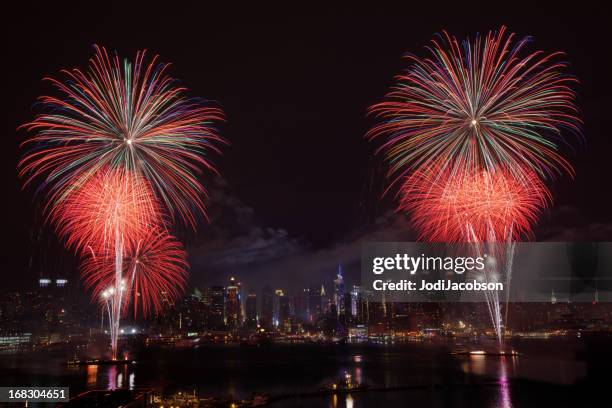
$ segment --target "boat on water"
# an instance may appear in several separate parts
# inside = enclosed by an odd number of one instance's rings
[[[332,382],[324,386],[320,391],[335,393],[342,393],[359,391],[363,391],[368,389],[370,385],[360,383],[354,380],[349,372],[345,372],[344,376],[343,376]]]
[[[517,356],[521,354],[514,350],[499,350],[495,351],[479,350],[460,350],[451,352],[451,355],[468,356]]]
[[[199,396],[194,389],[192,392],[179,391],[171,395],[160,396],[158,395],[153,398],[154,406],[161,407],[167,406],[172,407],[208,407],[212,408],[221,407],[240,408],[264,406],[268,404],[270,399],[270,394],[254,394],[250,397],[242,400],[237,400],[230,398],[208,395],[210,396]]]
[[[120,365],[135,364],[137,360],[131,359],[118,359],[114,360],[110,359],[111,360],[101,359],[86,359],[82,360],[80,359],[75,358],[68,360],[67,364],[70,365],[86,366],[91,365]]]

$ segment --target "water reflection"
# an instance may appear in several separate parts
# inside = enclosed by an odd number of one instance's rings
[[[338,396],[337,394],[333,394],[331,398],[330,404],[330,408],[339,408],[343,407],[348,408],[354,408],[355,406],[355,401],[354,397],[350,394],[342,395]],[[341,403],[344,402],[344,404]]]
[[[467,386],[494,382],[495,386],[468,388],[482,406],[510,408],[524,399],[522,388],[514,385],[516,379],[545,383],[572,384],[579,378],[588,379],[588,364],[581,355],[567,351],[582,349],[566,340],[557,343],[545,342],[523,344],[524,354],[518,357],[502,357],[478,355],[450,357],[447,348],[433,345],[408,345],[384,350],[379,347],[327,347],[317,346],[263,347],[255,352],[250,348],[224,347],[209,347],[196,350],[176,350],[154,349],[143,351],[138,364],[86,366],[66,366],[66,356],[57,357],[54,364],[42,364],[44,357],[41,353],[0,360],[0,374],[4,368],[4,381],[14,380],[17,372],[19,379],[33,379],[42,384],[62,381],[68,383],[75,392],[94,389],[153,387],[157,389],[179,389],[194,384],[202,395],[247,397],[254,392],[274,395],[315,390],[349,372],[356,382],[369,385],[373,388],[415,386],[415,389],[384,392],[352,393],[350,397],[340,392],[334,399],[331,395],[317,399],[317,407],[371,406],[362,401],[372,401],[374,405],[383,400],[399,401],[407,394],[419,400],[437,399],[442,407],[447,400],[455,397],[455,388],[447,392],[432,391],[421,386],[431,384],[466,384]],[[254,365],[263,375],[255,375],[247,363]],[[242,365],[236,364],[227,369],[227,361],[243,361]],[[278,361],[292,361],[279,368]],[[304,368],[295,376],[295,366]],[[315,364],[318,359],[326,364]]]
[[[522,357],[514,356],[497,356],[471,355],[462,360],[460,367],[463,372],[470,375],[499,378],[502,368],[500,365],[504,365],[505,375],[508,379],[514,379],[519,378],[534,381],[569,385],[573,384],[587,376],[587,365],[584,361],[574,360],[570,358],[560,358],[559,354],[551,355],[536,355],[536,353]]]
[[[134,389],[136,386],[136,376],[133,367],[126,365],[121,366],[111,365],[105,366],[89,365],[84,368],[86,376],[86,388],[91,390],[96,389],[106,389],[111,390],[125,388]]]
[[[95,387],[97,384],[98,365],[90,365],[86,367],[87,373],[87,387],[90,388]]]
[[[502,356],[501,359],[502,360],[499,366],[499,377],[500,391],[499,402],[498,406],[502,408],[512,408],[510,393],[510,387],[507,374],[507,367],[505,357]]]
[[[354,375],[353,377],[356,382],[360,384],[364,383],[363,372],[363,370],[359,367],[355,367],[354,371]]]
[[[513,374],[516,368],[517,356],[510,357],[500,356],[470,355],[469,359],[462,364],[462,369],[465,373],[480,376],[493,376],[499,385],[499,393],[495,406],[497,408],[512,408],[510,384],[509,374]]]
[[[116,367],[115,365],[111,365],[108,369],[107,378],[108,380],[107,385],[107,389],[109,390],[113,390],[117,388],[117,381],[116,383],[117,373]]]
[[[467,373],[467,374],[471,374],[475,375],[482,376],[486,374],[486,357],[483,355],[470,355],[469,360],[463,364],[463,371]]]

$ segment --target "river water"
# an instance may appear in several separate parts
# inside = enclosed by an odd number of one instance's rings
[[[253,347],[234,345],[208,345],[187,349],[147,348],[134,353],[139,363],[127,366],[99,366],[75,367],[64,364],[71,355],[67,352],[38,352],[9,356],[0,356],[0,384],[6,386],[69,386],[71,395],[90,389],[127,388],[147,386],[163,392],[195,391],[201,395],[247,397],[255,392],[275,395],[301,393],[315,390],[348,372],[358,381],[375,388],[412,387],[393,391],[371,391],[340,396],[290,398],[270,404],[276,407],[373,407],[392,406],[477,407],[573,406],[597,402],[611,405],[612,398],[607,396],[607,384],[610,380],[609,367],[612,360],[612,336],[589,338],[566,338],[515,342],[514,346],[522,353],[519,357],[451,356],[452,346],[442,343],[410,343],[390,345],[347,344],[343,345],[272,345]]]

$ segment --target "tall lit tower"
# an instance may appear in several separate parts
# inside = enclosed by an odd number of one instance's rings
[[[236,329],[240,325],[241,319],[241,292],[240,294],[241,284],[233,277],[231,277],[229,284],[226,288],[225,309],[225,318],[226,324],[229,329]]]
[[[339,315],[344,314],[345,310],[345,301],[344,303],[345,295],[345,286],[341,263],[338,266],[338,271],[336,277],[334,280],[334,285],[333,302]]]
[[[353,285],[351,293],[351,308],[350,313],[353,317],[359,321],[362,317],[362,292],[361,287],[357,285]],[[349,311],[346,313],[349,314]]]

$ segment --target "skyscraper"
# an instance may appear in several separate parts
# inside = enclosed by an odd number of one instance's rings
[[[321,299],[321,304],[322,312],[323,314],[327,314],[333,302],[333,296],[331,297],[328,295],[325,289],[325,285],[323,284],[322,284],[320,289]]]
[[[266,285],[263,289],[262,293],[261,308],[261,314],[260,325],[264,327],[271,328],[273,324],[274,300],[273,302],[274,295],[273,291],[270,287]]]
[[[299,292],[293,299],[293,304],[294,314],[296,318],[300,321],[309,321],[309,289],[307,288]]]
[[[220,329],[224,328],[225,324],[224,317],[224,305],[225,299],[224,288],[221,286],[214,286],[209,289],[210,307],[210,326],[215,329]]]
[[[350,313],[357,322],[364,322],[363,313],[363,309],[362,292],[361,287],[357,285],[353,285],[351,292],[351,308]]]
[[[353,317],[351,312],[352,302],[352,296],[350,292],[346,293],[345,293],[343,301],[344,306],[341,315],[344,319],[344,323],[348,323],[352,321]]]
[[[338,266],[338,271],[334,282],[333,303],[335,304],[338,315],[345,313],[345,286],[341,263]]]
[[[321,289],[317,286],[311,286],[308,292],[308,303],[309,321],[314,323],[321,316],[322,312],[322,306]]]
[[[275,291],[274,302],[274,325],[282,331],[286,331],[286,325],[289,320],[291,314],[290,311],[290,304],[289,299],[281,288]]]
[[[238,328],[241,322],[241,284],[232,276],[228,285],[225,290],[225,322],[229,329],[234,329]]]
[[[246,310],[246,319],[245,324],[249,327],[257,327],[257,296],[255,292],[251,290],[247,295],[245,308]]]

